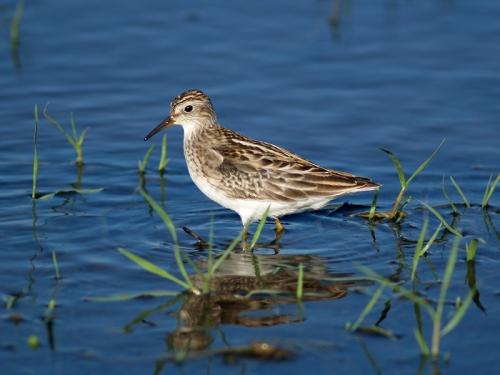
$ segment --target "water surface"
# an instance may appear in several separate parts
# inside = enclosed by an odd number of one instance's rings
[[[402,281],[408,281],[414,248],[425,214],[418,200],[437,206],[450,223],[453,217],[441,190],[442,176],[455,176],[474,206],[461,210],[455,226],[464,230],[465,241],[481,237],[475,268],[481,303],[473,304],[460,326],[442,341],[443,351],[449,353],[449,361],[438,364],[442,373],[490,372],[497,368],[499,309],[499,201],[496,193],[487,212],[479,207],[488,178],[499,172],[500,6],[496,1],[400,1],[342,2],[338,25],[329,23],[333,2],[300,0],[295,2],[164,2],[27,2],[21,24],[20,45],[13,54],[8,43],[10,20],[16,4],[11,1],[0,9],[1,25],[0,66],[0,194],[2,247],[0,251],[0,294],[15,305],[1,309],[0,357],[6,373],[86,373],[93,371],[147,373],[163,367],[163,372],[272,373],[316,372],[367,373],[397,373],[431,372],[431,366],[422,360],[412,332],[416,325],[412,304],[395,298],[383,326],[401,336],[396,341],[347,333],[344,323],[355,320],[367,302],[375,286],[330,283],[330,297],[305,301],[302,309],[289,300],[264,300],[262,309],[241,308],[236,321],[227,314],[204,324],[200,340],[210,350],[248,345],[258,339],[295,352],[294,358],[277,362],[238,357],[232,362],[210,352],[179,366],[160,360],[174,351],[176,335],[183,326],[178,313],[184,309],[197,314],[188,297],[166,306],[168,298],[102,303],[89,302],[84,298],[157,289],[180,290],[173,284],[149,274],[119,254],[116,247],[123,246],[178,275],[170,235],[136,190],[140,182],[136,166],[148,147],[141,139],[167,114],[170,98],[191,87],[201,88],[211,96],[222,124],[246,135],[283,146],[322,165],[370,177],[383,184],[379,202],[380,209],[388,209],[400,187],[393,166],[380,147],[392,149],[409,172],[446,139],[438,155],[410,187],[409,215],[400,226],[383,223],[372,228],[367,221],[349,215],[357,209],[329,209],[284,218],[286,230],[277,256],[271,249],[259,248],[253,261],[235,254],[220,275],[251,275],[257,262],[265,275],[303,263],[307,274],[323,278],[357,275],[359,263]],[[181,129],[175,128],[168,132],[168,168],[163,178],[156,173],[161,138],[152,139],[156,146],[143,183],[150,194],[165,205],[177,228],[181,247],[193,261],[204,263],[207,255],[180,228],[186,225],[207,238],[213,223],[216,251],[222,251],[242,228],[238,216],[208,200],[190,181],[183,158]],[[33,105],[49,104],[50,112],[66,126],[73,111],[80,129],[89,128],[84,147],[85,164],[79,179],[72,149],[58,131],[42,120],[39,128],[40,192],[50,193],[76,183],[85,188],[105,188],[101,193],[63,196],[31,203]],[[436,299],[452,236],[437,243],[419,270],[419,288]],[[461,250],[450,290],[450,300],[467,294],[465,251]],[[57,300],[51,347],[43,319],[50,298]],[[369,206],[372,196],[366,193],[336,201]],[[56,252],[63,279],[55,281],[51,252]],[[38,335],[42,346],[34,351],[25,344],[29,335]],[[140,312],[159,309],[138,324],[128,325]],[[262,242],[273,239],[272,223],[265,226]],[[369,325],[377,322],[383,303],[368,318]],[[233,312],[218,301],[210,309]],[[457,203],[461,200],[448,182],[449,193]],[[430,322],[425,319],[426,337],[430,335]],[[19,325],[12,322],[13,315],[23,318]],[[431,216],[430,231],[438,224]]]

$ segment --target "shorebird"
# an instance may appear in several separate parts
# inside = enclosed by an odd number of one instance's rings
[[[144,139],[146,141],[159,132],[174,125],[181,125],[184,131],[183,145],[186,162],[191,179],[206,196],[220,205],[236,212],[240,217],[244,227],[243,240],[245,244],[249,224],[260,219],[266,212],[276,221],[276,235],[279,240],[284,227],[278,218],[284,215],[322,208],[331,200],[345,194],[378,189],[380,185],[365,177],[361,177],[348,173],[324,168],[285,149],[268,143],[251,139],[220,125],[209,96],[199,89],[192,89],[179,94],[170,104],[170,114],[153,129]]]

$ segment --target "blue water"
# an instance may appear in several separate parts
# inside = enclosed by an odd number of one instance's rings
[[[461,324],[441,343],[450,360],[438,363],[441,373],[491,372],[497,368],[499,312],[499,193],[494,194],[486,214],[479,207],[489,176],[499,174],[500,105],[500,4],[495,1],[341,1],[338,26],[329,23],[335,1],[273,1],[262,3],[237,1],[227,2],[63,2],[26,2],[21,24],[19,48],[13,53],[9,44],[9,29],[16,2],[8,1],[0,9],[0,149],[0,231],[3,241],[0,251],[0,295],[20,296],[12,308],[0,308],[0,357],[4,373],[153,372],[158,359],[169,351],[167,337],[179,327],[176,314],[182,303],[155,314],[126,334],[122,328],[142,311],[163,304],[165,299],[141,299],[110,303],[89,302],[84,298],[157,289],[180,290],[174,285],[142,270],[115,250],[121,245],[178,275],[170,235],[138,193],[137,162],[149,147],[142,139],[167,113],[170,99],[184,90],[196,87],[210,95],[222,124],[246,135],[283,146],[322,165],[370,177],[383,184],[379,201],[380,209],[388,209],[400,188],[394,168],[380,147],[395,151],[409,173],[445,139],[436,157],[410,187],[409,215],[400,227],[382,223],[374,228],[375,242],[368,222],[333,209],[287,217],[279,257],[268,249],[257,250],[259,263],[296,265],[295,256],[307,256],[305,266],[331,276],[359,274],[359,263],[407,282],[415,246],[403,239],[417,239],[424,215],[419,200],[440,208],[447,203],[441,191],[442,177],[455,176],[474,207],[461,210],[457,225],[465,234],[448,300],[467,294],[464,242],[481,237],[475,268],[482,310],[474,303]],[[398,341],[347,333],[344,323],[355,320],[369,299],[354,284],[341,299],[304,302],[303,321],[252,328],[224,322],[209,327],[210,349],[247,345],[255,339],[293,348],[295,358],[280,362],[243,358],[232,363],[208,354],[179,366],[168,362],[162,371],[185,373],[208,371],[216,373],[289,373],[311,371],[319,373],[396,373],[432,372],[432,366],[421,359],[412,331],[416,326],[412,303],[396,299],[383,326],[402,336]],[[183,157],[181,128],[168,131],[168,169],[163,179],[156,173],[161,139],[158,135],[144,182],[152,197],[164,203],[177,228],[181,247],[192,260],[203,262],[207,257],[180,228],[186,225],[207,238],[212,221],[218,252],[242,229],[238,216],[208,200],[190,181]],[[84,147],[85,164],[81,177],[82,188],[105,188],[101,193],[58,197],[31,205],[33,110],[35,102],[67,126],[72,111],[80,129],[89,128]],[[40,162],[39,191],[48,193],[68,187],[77,180],[73,150],[57,130],[41,119],[38,138]],[[438,243],[419,269],[420,287],[435,299],[452,240],[450,235]],[[54,324],[54,348],[50,347],[43,318],[49,299],[57,300]],[[298,315],[295,304],[277,303],[266,313]],[[373,196],[369,192],[338,201],[368,206]],[[51,252],[56,251],[63,280],[55,281]],[[25,344],[30,334],[39,336],[42,346],[35,351]],[[367,319],[373,325],[383,307],[383,302]],[[272,223],[265,226],[263,240],[272,240]],[[449,222],[453,219],[449,205],[439,209]],[[462,201],[448,181],[448,191],[456,203]],[[23,317],[18,325],[11,323],[12,315]],[[431,217],[430,230],[435,230],[438,222]],[[426,319],[426,338],[430,337],[430,322]],[[447,306],[447,319],[454,307]],[[365,290],[373,294],[376,285]]]

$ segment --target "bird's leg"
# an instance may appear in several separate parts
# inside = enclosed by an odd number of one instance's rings
[[[274,243],[280,241],[284,229],[285,228],[277,216],[275,219],[275,232],[276,234]]]
[[[248,222],[244,224],[242,236],[242,247],[243,251],[247,251],[248,249],[248,231],[250,223],[251,222]]]

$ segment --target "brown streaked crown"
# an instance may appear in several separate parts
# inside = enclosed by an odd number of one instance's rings
[[[202,90],[198,89],[191,89],[186,91],[175,97],[173,101],[170,104],[170,108],[173,109],[177,106],[189,101],[200,101],[205,102],[213,108],[212,103],[208,95],[205,94]]]

